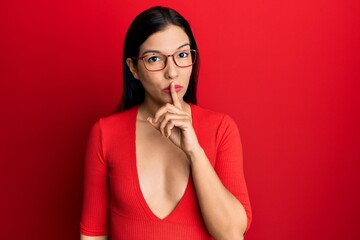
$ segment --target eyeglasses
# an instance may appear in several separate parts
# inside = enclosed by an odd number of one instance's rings
[[[168,58],[171,57],[176,65],[177,66],[181,68],[184,68],[192,66],[195,62],[196,58],[196,50],[190,49],[184,49],[186,50],[181,50],[177,51],[173,54],[169,55],[166,55],[161,53],[155,52],[147,54],[141,57],[132,57],[132,59],[142,60],[144,65],[147,70],[152,72],[159,71],[160,71],[166,68]]]

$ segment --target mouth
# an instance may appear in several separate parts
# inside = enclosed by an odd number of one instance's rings
[[[183,87],[180,85],[176,84],[175,87],[175,91],[177,92],[181,91]],[[170,85],[162,90],[165,92],[166,93],[171,93]]]

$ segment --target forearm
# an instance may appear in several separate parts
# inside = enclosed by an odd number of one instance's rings
[[[106,236],[86,236],[81,234],[80,236],[80,240],[108,240],[108,237]]]
[[[208,230],[213,237],[218,240],[229,239],[242,239],[247,225],[247,217],[243,206],[223,185],[209,161],[202,148],[200,148],[189,155],[192,171],[192,175],[199,203],[204,221]]]

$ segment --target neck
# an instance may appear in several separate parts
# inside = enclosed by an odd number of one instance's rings
[[[139,118],[143,120],[145,120],[149,117],[154,117],[155,114],[160,108],[164,106],[164,104],[149,103],[148,101],[144,101],[143,103],[139,105]],[[187,103],[181,100],[182,109],[186,112],[190,114],[191,114],[191,112],[190,105]]]

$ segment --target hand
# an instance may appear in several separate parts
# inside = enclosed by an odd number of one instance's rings
[[[171,83],[170,88],[171,95],[173,104],[167,104],[159,109],[155,114],[154,118],[149,118],[147,119],[153,127],[155,127],[162,135],[167,137],[178,147],[184,151],[188,155],[195,151],[200,147],[198,141],[197,137],[193,128],[192,123],[191,115],[184,111],[181,104],[180,100],[176,92],[174,83]]]

